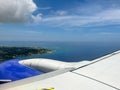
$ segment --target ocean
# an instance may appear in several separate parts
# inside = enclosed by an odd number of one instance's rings
[[[27,46],[34,47],[41,47],[53,50],[54,52],[50,54],[38,55],[22,57],[19,57],[23,59],[26,58],[46,58],[58,60],[63,61],[71,62],[75,62],[85,60],[93,60],[102,56],[106,55],[115,51],[120,50],[120,42],[51,42],[35,41],[2,41],[1,43],[0,41],[0,46],[25,46],[29,47]]]

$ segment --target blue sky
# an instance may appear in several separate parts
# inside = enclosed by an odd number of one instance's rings
[[[0,8],[1,13],[0,14],[0,41],[115,41],[120,42],[120,0],[34,0],[34,2],[31,0],[28,2],[30,0],[20,0],[22,1],[16,3],[19,5],[15,5],[15,3],[12,3],[9,5],[6,5],[6,7],[2,8],[2,5]],[[14,10],[13,10],[14,6],[15,6],[18,9]],[[1,6],[4,1],[2,2],[1,0]],[[13,2],[16,2],[16,0],[13,0]],[[8,15],[10,16],[8,18],[7,14]],[[13,7],[9,6],[12,5]]]

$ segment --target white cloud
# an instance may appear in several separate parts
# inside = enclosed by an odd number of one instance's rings
[[[57,16],[43,18],[42,22],[46,24],[48,24],[61,27],[61,26],[68,27],[77,27],[86,26],[84,27],[91,26],[96,26],[103,25],[116,24],[120,24],[120,9],[110,9],[97,13],[95,13],[89,16],[90,15],[85,16],[84,14],[84,16],[80,15],[61,15],[63,16],[59,15],[55,15]]]
[[[38,9],[43,10],[48,10],[52,8],[50,7],[41,7]]]
[[[37,8],[34,2],[32,1],[34,0],[0,0],[0,23],[22,23],[29,22],[29,19],[32,19],[32,12],[36,10]]]
[[[63,10],[59,10],[54,13],[57,15],[66,15],[67,13],[68,12]]]
[[[102,21],[107,21],[108,20],[114,22],[112,21],[117,22],[119,21],[120,23],[120,9],[109,9],[111,10],[107,10],[101,13],[99,13],[95,16],[98,16],[101,20]]]
[[[42,14],[39,14],[35,16],[32,15],[33,23],[35,24],[39,24],[42,20]]]

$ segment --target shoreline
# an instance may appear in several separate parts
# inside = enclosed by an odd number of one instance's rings
[[[54,50],[46,49],[48,48],[36,47],[18,47],[14,46],[16,47],[11,46],[13,47],[9,46],[0,46],[0,62],[6,61],[12,59],[18,58],[26,56],[42,55],[45,54],[50,54],[54,52]]]

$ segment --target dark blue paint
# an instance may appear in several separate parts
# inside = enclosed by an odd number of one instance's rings
[[[11,60],[0,64],[0,79],[9,79],[13,81],[26,78],[37,75],[43,74],[43,72],[41,72],[26,66],[24,66],[18,63],[18,60]]]

